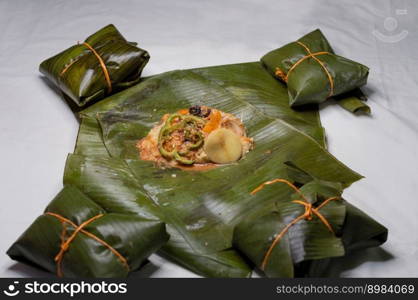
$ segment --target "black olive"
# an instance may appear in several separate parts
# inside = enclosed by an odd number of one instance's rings
[[[199,106],[193,106],[189,108],[189,113],[193,115],[198,116],[200,117],[201,115],[201,107]]]

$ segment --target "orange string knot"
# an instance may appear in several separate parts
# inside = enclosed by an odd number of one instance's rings
[[[314,59],[321,67],[324,71],[328,79],[330,87],[330,91],[328,97],[331,97],[334,93],[334,82],[333,78],[324,63],[324,62],[317,58],[317,56],[331,54],[331,53],[324,51],[317,52],[313,53],[311,51],[306,45],[299,41],[295,42],[303,47],[306,50],[307,54],[294,63],[287,73],[286,75],[281,69],[277,67],[275,71],[275,75],[282,80],[287,83],[288,81],[289,76],[294,69],[301,63],[307,59],[310,58]]]
[[[61,239],[60,250],[54,259],[57,265],[57,274],[59,277],[63,277],[62,268],[62,262],[65,252],[68,251],[70,244],[73,242],[79,232],[95,240],[107,248],[118,257],[118,258],[127,269],[129,272],[129,265],[126,259],[115,249],[107,243],[95,235],[84,229],[87,225],[96,220],[104,216],[103,214],[98,214],[78,225],[66,218],[58,214],[51,212],[44,213],[57,219],[62,223],[63,227],[63,231],[60,237]],[[74,232],[65,240],[66,225],[64,224],[68,224],[75,228]]]
[[[278,178],[278,179],[271,180],[263,183],[253,190],[251,193],[253,195],[260,191],[267,185],[275,183],[284,183],[293,189],[297,193],[301,196],[303,200],[294,200],[291,202],[304,206],[305,209],[303,214],[300,215],[294,219],[284,227],[282,231],[278,233],[264,256],[261,266],[260,265],[261,270],[265,270],[272,252],[275,247],[290,228],[301,220],[306,219],[304,220],[311,221],[314,216],[318,217],[320,220],[327,228],[332,234],[335,234],[333,229],[331,225],[328,221],[319,211],[319,210],[331,201],[336,200],[341,198],[338,196],[328,198],[322,202],[319,206],[315,207],[310,203],[301,191],[293,184],[287,180]]]
[[[96,57],[99,62],[100,65],[104,75],[106,82],[108,86],[108,93],[112,93],[112,85],[111,78],[105,63],[102,58],[99,54],[89,43],[83,41],[82,45],[83,45],[89,49]],[[76,62],[81,58],[79,57],[64,67],[64,69],[60,72],[60,76],[63,76],[66,71]],[[78,40],[77,45],[80,45],[80,42]]]

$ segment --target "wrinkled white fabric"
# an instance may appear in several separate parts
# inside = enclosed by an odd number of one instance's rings
[[[114,23],[125,36],[150,52],[152,58],[145,69],[144,76],[174,69],[226,64],[258,60],[266,52],[294,40],[316,28],[323,31],[338,54],[363,63],[371,68],[368,86],[364,89],[373,112],[372,116],[355,116],[332,104],[325,104],[321,110],[322,121],[327,133],[329,149],[337,158],[366,177],[348,188],[343,196],[389,228],[389,241],[380,248],[363,251],[347,258],[336,272],[343,276],[357,277],[418,276],[418,200],[418,102],[417,95],[418,42],[416,21],[418,17],[418,2],[381,0],[369,1],[293,1],[259,0],[229,1],[225,0],[197,1],[80,0],[74,1],[42,0],[0,0],[0,7],[0,171],[1,198],[0,223],[0,277],[52,276],[41,271],[10,260],[4,252],[43,210],[48,203],[62,187],[62,177],[66,155],[73,150],[78,124],[70,109],[54,90],[39,75],[38,66],[41,61],[85,38],[107,24]],[[153,254],[150,264],[132,276],[147,277],[187,277],[196,275]]]

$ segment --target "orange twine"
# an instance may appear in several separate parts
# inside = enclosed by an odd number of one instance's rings
[[[109,249],[113,254],[115,254],[125,267],[129,270],[129,265],[127,261],[117,250],[112,247],[107,243],[95,235],[85,230],[84,227],[97,219],[101,218],[104,214],[99,214],[87,220],[78,226],[70,220],[58,214],[50,212],[46,212],[45,215],[53,216],[62,222],[63,226],[63,230],[61,236],[61,241],[60,250],[54,259],[57,265],[57,276],[62,277],[63,275],[61,266],[64,254],[68,249],[71,243],[75,238],[79,232],[80,232],[90,237]],[[75,230],[69,238],[65,239],[66,228],[65,224],[69,224],[75,228]]]
[[[108,93],[111,93],[112,89],[112,84],[108,70],[106,66],[106,65],[101,57],[97,52],[91,45],[86,42],[83,42],[84,47],[85,46],[95,55],[99,62],[104,74],[104,76],[108,86]],[[75,60],[69,64],[61,71],[60,76],[62,76],[74,63],[78,61],[78,59]]]
[[[300,221],[304,219],[309,221],[313,219],[313,215],[316,215],[327,228],[331,233],[335,234],[334,231],[329,223],[325,218],[319,211],[320,209],[331,201],[336,200],[341,198],[337,196],[328,198],[322,202],[319,206],[314,208],[312,205],[298,188],[290,182],[284,179],[273,179],[275,180],[268,181],[262,184],[252,191],[251,194],[253,195],[260,191],[267,185],[279,182],[286,184],[294,190],[301,196],[303,200],[293,200],[292,202],[305,206],[305,212],[294,219],[288,224],[285,227],[275,238],[263,258],[261,266],[261,270],[265,270],[265,268],[268,262],[274,247],[278,244],[281,239],[293,225]]]
[[[306,50],[308,54],[301,58],[294,64],[293,65],[286,74],[279,68],[277,67],[275,71],[275,75],[285,82],[287,83],[290,74],[296,67],[297,66],[305,60],[309,58],[313,58],[314,60],[318,62],[324,71],[329,81],[330,85],[330,92],[328,96],[329,97],[333,96],[334,90],[334,82],[332,77],[330,73],[323,62],[315,56],[317,56],[329,54],[331,53],[324,51],[312,53],[308,47],[306,45],[299,41],[295,42],[300,45]]]

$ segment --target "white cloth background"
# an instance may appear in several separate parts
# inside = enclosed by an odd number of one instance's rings
[[[417,97],[418,39],[417,35],[418,1],[338,1],[326,0],[312,1],[256,0],[234,1],[221,0],[199,1],[125,0],[121,1],[103,0],[58,1],[54,0],[0,0],[0,209],[0,276],[49,276],[49,274],[14,262],[5,255],[6,250],[43,210],[47,204],[61,188],[64,165],[67,153],[72,152],[79,124],[63,100],[44,82],[37,69],[41,61],[80,41],[107,24],[114,23],[125,36],[150,52],[152,58],[145,69],[144,76],[174,69],[255,61],[267,52],[318,28],[324,32],[337,53],[363,63],[372,69],[366,90],[373,113],[372,117],[355,116],[332,104],[324,105],[321,111],[322,122],[326,130],[330,151],[340,160],[366,177],[345,191],[346,198],[389,228],[389,241],[381,248],[368,250],[347,259],[341,266],[341,276],[361,277],[418,276],[418,101]],[[153,254],[151,264],[133,276],[174,277],[186,277],[195,275]]]

